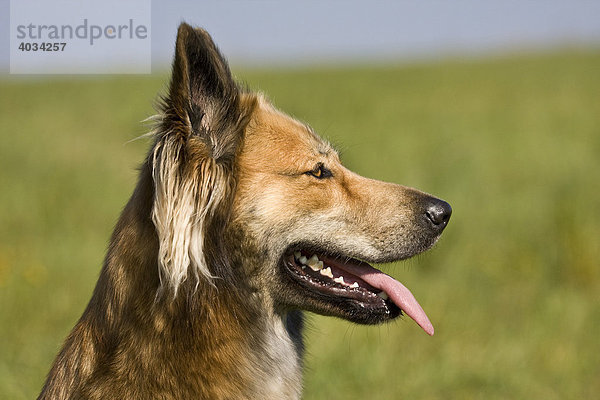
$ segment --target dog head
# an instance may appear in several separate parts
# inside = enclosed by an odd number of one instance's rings
[[[434,329],[410,292],[398,282],[369,265],[405,259],[428,249],[436,242],[448,222],[452,210],[447,203],[411,188],[364,178],[345,168],[334,149],[307,126],[276,109],[264,96],[241,90],[232,77],[227,64],[206,32],[183,24],[179,27],[171,84],[163,105],[156,142],[151,153],[155,193],[152,217],[159,237],[159,260],[163,284],[176,289],[190,274],[199,282],[229,281],[234,285],[247,285],[253,293],[268,299],[276,311],[298,308],[322,314],[336,316],[360,323],[377,323],[399,316],[401,309],[432,335]]]

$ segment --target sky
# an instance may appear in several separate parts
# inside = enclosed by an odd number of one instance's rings
[[[167,1],[135,0],[147,4],[151,12],[151,71],[165,71],[171,61],[177,25],[182,21],[205,28],[209,31],[227,58],[238,65],[259,66],[291,66],[321,64],[378,62],[394,60],[398,62],[447,57],[473,57],[525,51],[545,51],[557,48],[588,47],[600,49],[600,1],[583,0],[501,1],[462,0],[446,1],[402,1],[310,0],[306,1],[224,0]],[[0,71],[7,74],[10,64],[10,0],[0,0]],[[132,48],[103,56],[103,62],[108,65],[134,62],[124,58],[124,53],[135,58],[141,49]],[[66,14],[64,5],[60,7],[51,7],[44,14],[47,22]],[[108,2],[93,2],[106,5],[105,13],[110,16],[111,8]],[[138,57],[149,57],[146,51]]]

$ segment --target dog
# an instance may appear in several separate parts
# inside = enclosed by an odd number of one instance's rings
[[[406,313],[430,335],[434,328],[408,289],[368,263],[385,263],[408,258],[432,247],[450,220],[451,208],[447,203],[415,189],[364,178],[343,167],[335,150],[309,127],[276,109],[264,95],[252,92],[235,83],[227,63],[206,31],[182,23],[178,30],[171,80],[166,95],[161,98],[151,149],[141,167],[138,183],[114,230],[101,273],[89,304],[66,340],[49,373],[39,399],[293,399],[301,398],[303,310],[365,324],[380,324]]]

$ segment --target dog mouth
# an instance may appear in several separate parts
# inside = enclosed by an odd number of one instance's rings
[[[322,252],[299,249],[292,249],[284,255],[283,262],[294,278],[307,288],[320,294],[330,297],[347,299],[356,302],[362,308],[376,308],[385,309],[386,313],[398,315],[400,310],[412,319],[429,335],[434,335],[434,328],[420,305],[410,291],[400,282],[365,262],[351,258],[333,255]]]

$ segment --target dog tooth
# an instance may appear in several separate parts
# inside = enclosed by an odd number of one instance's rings
[[[295,253],[294,251],[294,256],[297,261],[302,255],[300,251],[296,251]]]
[[[388,296],[386,292],[384,291],[382,291],[376,295],[385,300],[389,299],[388,298]]]
[[[331,270],[330,267],[328,267],[321,270],[320,269],[320,274],[324,276],[326,276],[330,278],[333,278],[333,275]]]
[[[323,263],[322,261],[318,261],[318,262],[311,265],[310,263],[306,264],[314,271],[319,271],[323,269]]]
[[[337,283],[344,284],[345,284],[344,280],[342,276],[341,276],[337,278],[332,279]]]
[[[350,287],[353,288],[358,288],[359,286],[357,282],[355,282],[351,284]]]
[[[307,260],[308,259],[304,256],[300,256],[302,257],[299,257],[298,261],[302,264],[306,264]]]
[[[313,254],[307,261],[307,265],[311,266],[315,264],[319,261],[319,259],[317,255]]]

